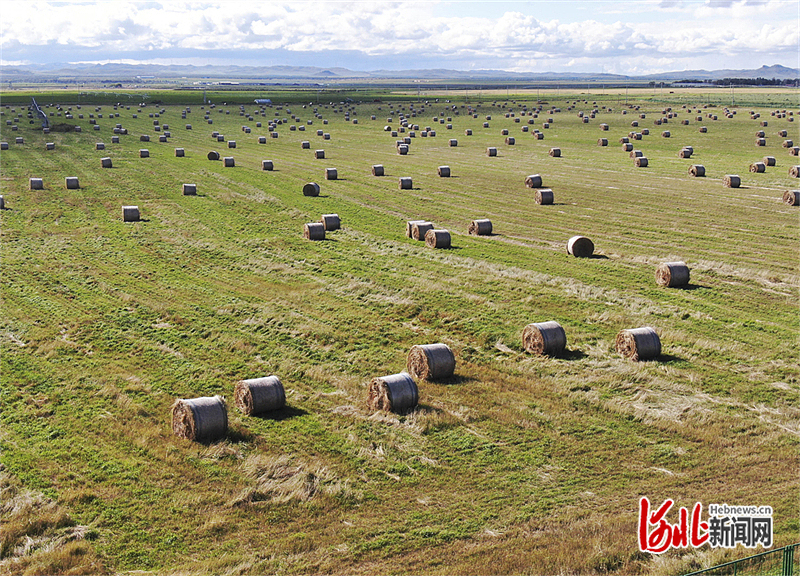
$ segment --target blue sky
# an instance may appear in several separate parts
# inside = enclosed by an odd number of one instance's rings
[[[138,2],[116,1],[86,2],[5,2],[0,19],[0,60],[5,64],[72,62],[146,62],[167,64],[312,65],[356,70],[441,68],[456,69],[501,69],[520,72],[599,72],[640,74],[689,69],[752,68],[774,64],[800,68],[800,2],[796,0],[675,0],[475,2],[452,1],[434,2],[327,1],[259,2],[229,0],[212,2]]]

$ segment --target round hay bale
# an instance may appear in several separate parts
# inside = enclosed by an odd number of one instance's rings
[[[702,133],[707,133],[707,127],[703,126],[699,128],[699,132]]]
[[[286,403],[284,387],[277,376],[272,376],[238,381],[235,386],[234,398],[237,408],[244,414],[250,416],[282,409]]]
[[[412,239],[419,241],[425,241],[427,232],[433,230],[434,228],[433,224],[428,221],[416,221],[412,226]]]
[[[371,170],[373,176],[384,176],[384,167],[381,165],[373,165]]]
[[[799,156],[800,154],[800,146],[796,146],[789,149],[790,155],[795,156]]]
[[[199,442],[211,442],[222,438],[226,435],[228,426],[227,409],[224,398],[219,396],[190,399],[177,399],[171,408],[173,433],[179,437]]]
[[[4,196],[2,195],[0,195],[0,210],[5,210],[5,205]]]
[[[66,177],[65,180],[66,189],[78,189],[80,188],[79,183],[79,181],[77,177]]]
[[[51,142],[47,142],[49,143],[46,143],[46,150],[54,150],[55,148],[55,143]],[[2,147],[3,151],[8,149],[8,144],[7,142],[3,142],[4,147]]]
[[[457,147],[458,145],[458,141],[455,139],[450,139],[449,142],[449,147]]]
[[[455,358],[451,349],[443,343],[424,345],[413,345],[407,357],[407,371],[414,379],[431,381],[453,377],[455,368]]]
[[[633,150],[633,144],[631,143],[624,143],[622,146],[622,150],[626,152],[629,152]]]
[[[647,167],[648,165],[648,160],[646,157],[642,156],[634,159],[634,165],[637,167]]]
[[[403,177],[399,178],[399,189],[404,190],[408,190],[412,189],[412,178],[410,177]]]
[[[501,135],[506,136],[507,136],[509,132],[508,129],[502,129],[501,131]]]
[[[694,177],[701,177],[705,176],[705,169],[703,165],[692,165],[689,169],[689,174]]]
[[[782,147],[785,148],[790,148],[794,146],[794,144],[792,140],[788,140],[788,139],[782,143]]]
[[[496,157],[497,155],[497,148],[495,147],[488,147],[487,150],[487,156],[492,157]]]
[[[559,148],[551,148],[549,152],[549,156],[554,157],[561,157],[561,149]]]
[[[220,156],[218,152],[214,151],[210,151],[207,155],[208,160],[216,161],[220,160]]]
[[[325,228],[323,223],[313,222],[304,224],[304,238],[316,241],[325,239]]]
[[[587,258],[592,256],[594,251],[594,245],[591,240],[583,236],[578,235],[570,238],[567,244],[567,252],[571,255],[582,258]]]
[[[370,383],[367,402],[369,409],[402,413],[414,408],[418,402],[419,394],[417,385],[409,374],[405,373],[397,374],[374,378]]]
[[[449,248],[451,245],[451,236],[448,230],[442,229],[431,229],[426,232],[424,238],[427,247],[434,248]]]
[[[258,141],[259,144],[266,144],[267,142],[267,140],[265,136],[260,136],[257,141]]]
[[[800,178],[800,166],[792,166],[789,170],[789,176],[795,178]]]
[[[315,158],[318,159],[324,159],[325,157],[325,151],[323,150],[316,150],[315,153]]]
[[[552,205],[554,201],[554,194],[552,189],[546,188],[536,189],[535,200],[536,204],[543,205]]]
[[[639,150],[632,150],[629,155],[630,158],[636,158],[641,157],[643,156],[643,152]]]
[[[96,150],[104,150],[105,148],[105,147],[104,143],[100,142],[96,143]]]
[[[755,162],[750,165],[749,169],[751,173],[764,173],[766,170],[766,164],[763,162]]]
[[[101,167],[104,168],[112,168],[112,159],[109,157],[104,157],[102,158],[101,159]]]
[[[409,220],[411,221],[407,221],[406,232],[406,236],[409,238],[413,238],[413,232],[412,234],[414,224],[426,222],[423,220]]]
[[[403,143],[397,145],[397,153],[400,155],[407,155],[409,150],[409,146],[407,144]]]
[[[765,165],[769,167],[772,167],[776,165],[776,158],[772,156],[765,156],[762,160]]]
[[[140,214],[138,206],[122,206],[123,222],[132,222],[140,220]]]
[[[145,149],[140,149],[139,152],[139,157],[142,158],[148,158],[149,156],[149,150]]]
[[[466,129],[465,131],[465,135],[468,136],[472,136],[473,132],[472,129]]]
[[[141,135],[140,137],[140,141],[143,142],[149,142],[150,140],[150,139],[149,135]]]
[[[608,146],[608,139],[606,138],[599,138],[597,142],[598,146]]]
[[[322,214],[321,221],[326,231],[334,231],[340,229],[341,220],[338,214]]]
[[[792,206],[796,206],[800,205],[800,190],[788,190],[783,193],[783,202],[788,205]]]
[[[765,132],[762,130],[760,130],[755,133],[756,138],[764,138],[765,136]]]
[[[185,157],[185,149],[183,148],[176,148],[175,151],[175,156],[178,157]]]
[[[679,153],[679,157],[682,158],[686,158],[686,159],[690,158],[693,153],[693,150],[687,148],[683,148]]]
[[[724,187],[733,188],[739,188],[741,181],[740,177],[737,175],[725,175],[723,178],[723,183]]]
[[[487,219],[478,219],[471,222],[468,227],[468,234],[473,235],[491,235],[493,227],[491,220]]]
[[[626,137],[628,136],[624,137],[621,137],[619,141],[620,144],[625,144],[629,143],[630,139],[630,137]]]
[[[672,287],[684,286],[688,284],[690,279],[690,272],[688,266],[681,260],[676,262],[669,262],[660,264],[657,268],[655,274],[656,283],[661,286]]]
[[[784,138],[788,136],[788,134],[787,130],[780,130],[778,133],[779,137],[784,137]]]
[[[671,135],[670,131],[663,131],[661,135],[665,138],[669,138]]]
[[[308,141],[302,141],[301,144],[301,149],[310,149],[310,142]]]
[[[540,174],[534,174],[526,177],[525,182],[525,186],[528,188],[541,188],[543,183]]]
[[[506,146],[507,145],[515,145],[515,138],[510,136],[505,139]]]
[[[274,168],[274,164],[272,160],[262,160],[262,170],[268,171],[272,171]]]
[[[655,330],[649,327],[642,327],[640,328],[621,330],[616,337],[616,351],[625,358],[635,361],[644,360],[655,358],[661,354],[661,345],[659,337]]]
[[[325,173],[325,179],[328,180],[337,180],[338,178],[338,172],[336,168],[326,168]]]
[[[223,163],[224,167],[235,167],[235,161],[233,157],[226,157],[223,159]]]
[[[437,173],[439,177],[450,177],[451,172],[449,166],[439,166],[437,169]]]
[[[302,190],[304,196],[315,197],[319,196],[320,191],[320,187],[317,183],[312,182],[305,184]]]
[[[566,335],[562,326],[557,321],[549,321],[545,322],[528,324],[524,329],[522,335],[522,340],[523,348],[529,353],[539,355],[543,355],[558,356],[564,352],[566,345]]]
[[[184,183],[182,186],[182,191],[183,195],[196,195],[197,193],[197,188],[196,184]]]
[[[33,190],[42,190],[44,189],[43,184],[43,179],[41,178],[31,178],[29,179],[30,189]]]

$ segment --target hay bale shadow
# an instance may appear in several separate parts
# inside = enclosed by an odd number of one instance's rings
[[[685,285],[676,287],[675,288],[680,290],[691,291],[699,289],[708,289],[711,287],[702,285],[689,283]]]
[[[309,413],[305,410],[301,408],[285,405],[284,407],[278,410],[250,416],[251,418],[255,418],[265,420],[281,421],[296,417],[308,415]]]
[[[607,256],[600,254],[594,254],[590,256],[589,255],[589,259],[609,259],[608,256]]]
[[[437,384],[446,385],[453,385],[466,384],[473,383],[479,381],[475,378],[470,376],[455,374],[454,375],[446,378],[440,378],[430,381]],[[433,406],[429,408],[434,409]],[[424,379],[423,382],[427,382]]]
[[[578,360],[588,357],[585,353],[579,349],[565,349],[562,353],[557,356],[557,358],[568,360]]]

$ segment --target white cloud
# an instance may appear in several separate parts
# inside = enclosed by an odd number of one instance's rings
[[[626,12],[615,12],[618,2],[544,2],[512,4],[514,9],[495,14],[493,3],[485,3],[485,16],[471,3],[375,2],[243,2],[237,1],[197,3],[181,2],[21,2],[0,21],[0,44],[7,58],[14,61],[35,60],[30,54],[44,55],[43,47],[52,47],[48,57],[66,59],[124,59],[150,52],[158,58],[212,58],[235,51],[243,61],[257,60],[264,51],[278,51],[285,56],[311,54],[324,60],[326,54],[351,53],[375,68],[387,59],[402,57],[406,67],[431,67],[431,62],[440,62],[442,67],[546,71],[560,66],[586,70],[612,69],[622,73],[641,71],[642,65],[680,67],[706,59],[708,68],[726,67],[721,60],[728,56],[732,67],[741,67],[744,57],[756,65],[782,60],[787,65],[795,64],[800,35],[796,15],[797,0],[642,0],[625,3]],[[770,58],[770,62],[755,62],[760,58]]]

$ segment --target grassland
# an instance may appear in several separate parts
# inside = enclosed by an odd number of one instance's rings
[[[798,160],[781,147],[780,128],[798,142],[798,123],[741,109],[729,120],[720,107],[688,111],[658,127],[663,108],[643,100],[639,111],[608,102],[587,125],[576,114],[592,110],[592,102],[550,94],[539,117],[519,116],[522,102],[482,102],[474,119],[460,101],[398,104],[414,123],[436,129],[436,137],[413,137],[409,155],[400,157],[384,125],[398,126],[398,114],[387,102],[356,105],[350,122],[339,104],[310,107],[259,108],[245,105],[253,120],[239,115],[239,106],[193,107],[184,121],[181,107],[71,106],[81,132],[43,134],[22,115],[15,133],[6,124],[16,113],[4,107],[0,134],[10,149],[2,152],[2,378],[3,570],[10,573],[318,573],[535,574],[676,573],[749,553],[686,549],[657,558],[637,552],[637,500],[771,505],[777,546],[798,541],[798,522],[798,210],[779,201],[783,190],[799,187],[787,171]],[[219,394],[231,399],[236,380],[277,373],[286,387],[288,407],[276,415],[247,419],[231,408],[229,437],[206,447],[172,436],[168,412],[174,399]],[[412,344],[446,342],[457,354],[456,378],[444,383],[420,382],[420,407],[406,416],[372,414],[365,408],[368,379],[401,371]],[[557,319],[567,332],[568,352],[561,358],[530,357],[519,340],[526,323]],[[630,363],[613,351],[618,330],[650,325],[660,333],[664,354],[656,361]],[[405,237],[405,220],[429,219],[453,233],[453,249],[436,251]],[[652,279],[658,262],[685,260],[693,273],[689,289],[660,289]],[[320,243],[302,240],[302,226],[326,213],[339,213],[344,227]],[[617,143],[634,119],[651,132],[635,144],[651,162],[638,170]],[[537,206],[522,181],[537,172],[555,192],[555,205]],[[577,233],[594,239],[597,258],[576,260],[565,253],[566,240]],[[470,220],[490,217],[495,236],[467,236]],[[748,165],[769,153],[778,166],[750,175]],[[123,224],[120,206],[139,205],[143,221]],[[210,149],[236,158],[234,169],[206,159]],[[168,143],[159,143],[150,113],[172,132]],[[753,146],[761,120],[768,120],[766,148]],[[322,185],[319,198],[304,197],[300,190],[310,180]],[[686,171],[693,162],[706,165],[707,178],[690,178]],[[742,188],[722,188],[724,174],[740,174]],[[211,138],[212,129],[237,142],[235,150]],[[530,117],[545,139],[520,131]],[[182,196],[181,183],[197,183],[198,196]],[[79,176],[81,190],[65,190],[66,176]],[[43,177],[45,190],[29,190],[29,177]],[[413,177],[413,191],[398,190],[401,176]],[[271,139],[266,121],[286,118]],[[684,144],[696,150],[690,161],[677,157]],[[324,181],[326,167],[337,167],[340,180]],[[372,177],[371,165],[384,164],[387,176]],[[439,165],[450,165],[453,178],[438,178]],[[503,127],[516,137],[515,146],[504,145]],[[116,123],[129,130],[111,145]],[[274,160],[275,171],[261,171],[262,159]],[[432,119],[452,117],[452,131]],[[498,158],[486,157],[486,146],[498,146]],[[563,149],[560,159],[547,155],[553,145]],[[314,149],[325,149],[326,160],[313,159]],[[114,168],[99,168],[106,155]]]

